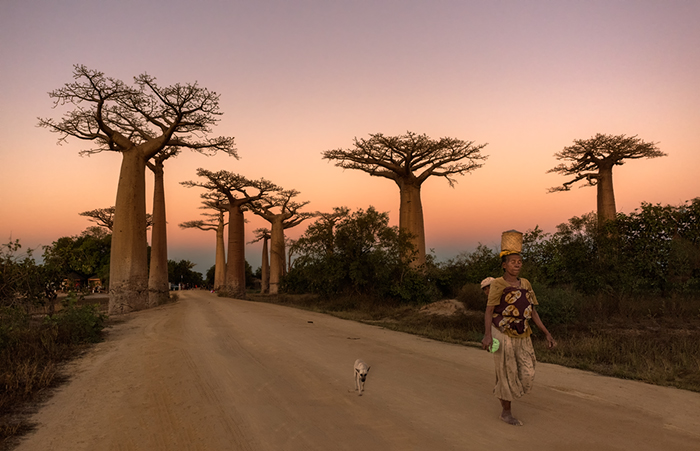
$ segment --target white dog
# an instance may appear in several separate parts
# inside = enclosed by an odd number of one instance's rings
[[[358,395],[361,396],[363,391],[368,371],[371,369],[362,359],[357,359],[354,364],[355,391],[358,391]]]

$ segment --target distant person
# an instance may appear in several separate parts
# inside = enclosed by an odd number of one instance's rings
[[[500,253],[504,275],[493,280],[489,285],[488,301],[484,319],[485,335],[482,344],[482,349],[489,349],[495,337],[501,344],[493,354],[496,372],[496,383],[493,394],[500,400],[502,411],[500,419],[509,424],[519,426],[524,424],[512,415],[511,402],[530,392],[534,380],[536,359],[530,336],[532,332],[529,323],[530,318],[545,335],[548,349],[557,346],[555,341],[540,319],[535,307],[538,303],[531,285],[528,280],[518,277],[523,263],[520,253],[522,248],[522,234],[514,231],[504,232]],[[504,238],[512,238],[515,233],[520,235],[520,243],[509,242]]]

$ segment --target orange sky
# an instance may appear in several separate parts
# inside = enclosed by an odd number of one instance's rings
[[[695,173],[700,165],[700,32],[695,21],[700,15],[700,2],[621,1],[613,2],[505,1],[241,2],[129,1],[86,8],[82,2],[67,1],[55,6],[46,2],[9,0],[0,5],[0,139],[0,236],[34,247],[80,232],[91,224],[77,213],[114,204],[120,156],[111,152],[81,158],[77,153],[87,145],[76,140],[57,147],[57,136],[36,126],[38,116],[59,118],[63,110],[53,110],[47,92],[72,81],[72,64],[83,64],[130,83],[133,76],[147,71],[162,84],[196,82],[221,94],[222,119],[214,133],[235,137],[241,159],[185,153],[165,165],[170,259],[191,259],[203,273],[213,264],[213,233],[179,229],[176,224],[199,218],[199,189],[181,187],[178,182],[195,178],[195,169],[227,170],[299,190],[311,210],[330,211],[335,205],[366,209],[370,204],[398,219],[398,188],[390,181],[339,168],[321,158],[321,151],[350,146],[353,138],[379,132],[392,136],[410,131],[488,143],[483,153],[490,156],[483,168],[459,179],[454,190],[442,179],[427,180],[423,192],[427,244],[442,261],[482,244],[497,247],[501,231],[513,228],[524,231],[537,225],[551,233],[558,224],[595,209],[595,188],[575,188],[569,193],[546,194],[547,188],[563,183],[563,177],[545,172],[558,163],[552,156],[575,139],[586,139],[598,133],[638,135],[644,140],[657,142],[668,158],[635,160],[614,169],[617,209],[628,213],[644,202],[677,204],[700,195],[700,184]],[[260,244],[248,245],[247,258],[254,268],[260,264]],[[265,222],[250,215],[247,235]],[[305,230],[305,224],[289,231],[293,239]]]

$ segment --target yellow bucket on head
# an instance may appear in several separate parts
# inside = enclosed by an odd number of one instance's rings
[[[523,234],[515,230],[510,230],[502,233],[501,244],[501,250],[500,257],[501,256],[522,252]]]

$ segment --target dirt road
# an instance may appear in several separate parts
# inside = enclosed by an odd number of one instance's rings
[[[525,424],[521,429],[498,421],[499,405],[491,393],[494,377],[491,355],[481,350],[442,343],[317,314],[278,306],[219,298],[205,291],[184,291],[179,302],[133,315],[109,331],[107,340],[72,365],[73,378],[37,414],[38,429],[23,440],[18,450],[492,450],[515,445],[517,450],[697,450],[700,446],[700,394],[608,378],[552,365],[538,364],[535,391],[514,404],[514,411]],[[359,356],[372,365],[363,397],[353,392],[352,365]]]

